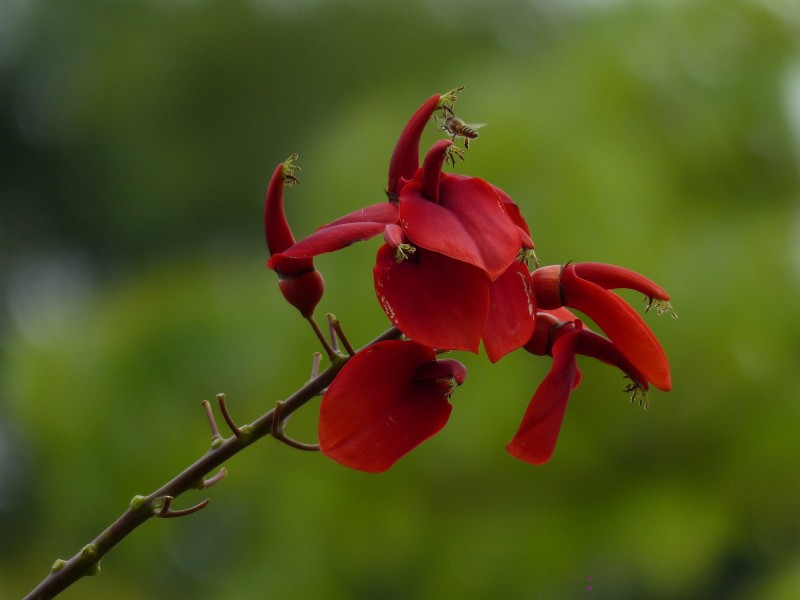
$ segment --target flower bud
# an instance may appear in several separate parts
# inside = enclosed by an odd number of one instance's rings
[[[283,200],[283,191],[287,181],[297,183],[294,173],[296,154],[277,166],[270,180],[265,199],[264,222],[266,239],[269,252],[273,258],[268,263],[269,268],[275,270],[279,277],[279,286],[286,300],[298,309],[305,318],[311,317],[324,291],[324,281],[321,275],[314,267],[312,258],[295,258],[285,257],[280,254],[295,244],[295,239],[285,215]]]

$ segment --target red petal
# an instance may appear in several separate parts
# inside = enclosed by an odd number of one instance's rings
[[[574,263],[575,273],[581,278],[592,282],[606,289],[626,288],[638,291],[648,297],[664,300],[669,300],[669,294],[662,288],[644,276],[632,270],[615,265],[602,263],[586,262],[588,263]]]
[[[515,224],[523,230],[526,235],[530,236],[530,230],[518,206],[510,197],[510,196],[501,189],[493,185],[493,188],[503,203],[505,209],[509,216]]]
[[[668,360],[657,339],[634,309],[629,306],[622,298],[594,283],[580,278],[571,264],[564,268],[561,279],[565,304],[587,314],[619,349],[626,358],[657,388],[668,392],[671,386]]]
[[[359,241],[365,241],[383,232],[387,224],[376,222],[366,222],[362,223],[348,223],[320,229],[292,246],[281,254],[286,258],[302,258],[313,257],[324,253],[336,251]]]
[[[525,266],[515,260],[505,274],[490,284],[490,306],[487,320],[483,335],[483,343],[490,361],[494,363],[510,352],[526,344],[533,334],[534,328],[535,302],[530,274]]]
[[[478,178],[463,179],[442,175],[440,186],[439,205],[421,196],[420,183],[412,182],[404,187],[400,196],[400,223],[412,243],[479,267],[493,280],[501,276],[515,259],[520,249],[520,232],[506,213],[502,203],[490,185]]]
[[[339,373],[322,399],[319,423],[319,439],[322,452],[327,456],[349,467],[370,472],[379,472],[388,469],[401,457],[442,428],[449,418],[451,407],[443,392],[435,382],[411,383],[415,374],[422,364],[435,360],[434,350],[411,341],[392,340],[376,344],[356,354]]]
[[[383,202],[362,208],[341,217],[328,224],[318,228],[323,229],[339,225],[351,223],[362,223],[366,222],[390,224],[391,223],[397,223],[399,219],[399,210],[397,206],[389,202]]]
[[[419,166],[419,144],[420,138],[426,124],[438,107],[440,94],[434,94],[415,112],[404,128],[398,140],[390,161],[387,193],[390,199],[397,197],[401,178],[411,179]]]
[[[489,304],[489,284],[483,272],[467,264],[420,248],[406,260],[399,263],[395,260],[395,253],[387,244],[379,249],[374,272],[376,293],[383,309],[394,325],[413,340],[434,348],[467,350],[477,352],[486,321]]]
[[[545,464],[552,455],[556,445],[570,393],[580,383],[580,374],[575,357],[575,347],[578,331],[561,335],[554,343],[552,351],[554,360],[551,369],[536,391],[526,411],[518,431],[506,448],[508,452],[518,459],[534,464]]]
[[[436,381],[443,379],[453,379],[459,385],[464,383],[466,376],[466,367],[461,363],[454,359],[438,359],[440,360],[430,361],[421,365],[414,375],[413,382],[418,383]]]
[[[439,203],[439,192],[440,182],[442,175],[442,168],[448,149],[454,144],[449,140],[438,140],[431,148],[426,155],[423,164],[420,178],[421,186],[420,192],[423,197],[434,203]]]
[[[283,251],[295,243],[295,239],[285,216],[283,200],[284,178],[284,163],[280,163],[276,168],[269,182],[265,197],[264,224],[267,244],[271,256]]]
[[[645,391],[650,387],[645,377],[620,351],[609,339],[587,328],[582,328],[579,333],[575,349],[577,354],[594,358],[619,369],[633,381],[639,383]]]
[[[502,202],[505,210],[514,223],[530,238],[530,230],[518,206],[504,190],[492,184],[490,184]],[[469,179],[469,176],[452,173],[448,176],[461,179]],[[532,243],[530,248],[533,248]]]

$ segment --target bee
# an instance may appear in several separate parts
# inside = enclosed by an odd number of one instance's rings
[[[447,114],[439,126],[441,131],[447,132],[452,135],[452,140],[454,143],[456,137],[464,137],[464,147],[468,149],[470,140],[478,137],[477,129],[484,126],[484,124],[467,124],[461,119],[452,114]]]

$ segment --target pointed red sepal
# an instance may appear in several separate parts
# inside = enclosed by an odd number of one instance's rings
[[[379,248],[374,273],[376,294],[383,309],[394,325],[407,336],[420,343],[435,348],[464,350],[477,352],[487,318],[489,303],[489,283],[483,272],[468,264],[419,248],[408,258],[398,262],[394,251],[388,244]]]
[[[281,255],[286,258],[308,258],[342,249],[359,241],[366,241],[383,232],[387,224],[382,223],[370,222],[357,223],[342,224],[318,230],[292,246]]]
[[[348,467],[369,472],[381,472],[389,468],[400,458],[437,432],[446,424],[452,408],[448,401],[452,388],[441,385],[440,380],[463,381],[465,369],[458,361],[437,361],[434,350],[412,341],[393,340],[378,343],[359,352],[343,367],[322,399],[319,422],[319,439],[321,451],[330,458]]]
[[[389,200],[397,200],[401,185],[401,179],[410,180],[414,175],[419,165],[419,143],[424,128],[433,114],[439,107],[440,94],[435,94],[420,106],[405,126],[397,142],[390,161],[387,192]]]
[[[490,279],[494,280],[501,276],[516,258],[521,246],[519,230],[505,211],[502,203],[491,186],[479,178],[456,178],[442,173],[440,181],[439,205],[423,197],[419,182],[411,182],[404,187],[400,195],[400,223],[413,244],[473,265],[483,270]]]
[[[552,347],[553,363],[549,372],[536,391],[526,411],[518,431],[506,448],[509,453],[519,459],[532,464],[543,464],[549,460],[555,448],[570,394],[580,383],[580,374],[575,357],[575,348],[579,332],[574,330],[565,332],[556,339]]]
[[[571,263],[564,267],[561,277],[562,293],[565,305],[583,312],[593,319],[598,326],[630,362],[656,387],[667,392],[671,387],[669,364],[664,351],[655,336],[635,310],[628,305],[622,298],[598,285],[581,278]]]
[[[532,337],[534,329],[535,299],[530,274],[526,267],[516,260],[502,276],[490,284],[490,307],[483,335],[483,342],[489,359],[493,364],[512,351],[524,345]]]

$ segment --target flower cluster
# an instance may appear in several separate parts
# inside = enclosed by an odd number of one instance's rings
[[[515,457],[534,464],[545,463],[553,453],[569,396],[581,379],[575,355],[590,356],[620,369],[631,382],[626,389],[644,404],[650,385],[665,391],[670,389],[669,363],[659,343],[639,315],[611,289],[628,288],[643,293],[660,314],[670,310],[668,293],[650,280],[628,269],[602,263],[578,263],[538,267],[529,228],[518,207],[505,192],[479,178],[443,172],[443,165],[464,157],[454,138],[436,141],[419,164],[421,132],[437,111],[452,116],[456,90],[432,96],[415,112],[402,131],[390,160],[386,201],[346,214],[296,243],[283,211],[283,187],[294,182],[294,157],[277,167],[268,186],[265,209],[265,229],[270,256],[268,266],[278,273],[282,294],[310,321],[323,292],[323,280],[313,264],[313,257],[383,234],[372,275],[378,300],[390,321],[404,335],[402,340],[380,342],[361,351],[347,362],[323,396],[319,425],[320,448],[327,456],[349,467],[372,472],[382,471],[444,426],[451,412],[450,395],[465,379],[467,369],[454,359],[436,359],[439,352],[454,350],[478,352],[481,342],[491,363],[519,348],[553,358],[551,370],[537,389],[507,450]],[[569,309],[580,311],[593,320],[605,335],[590,330]]]

